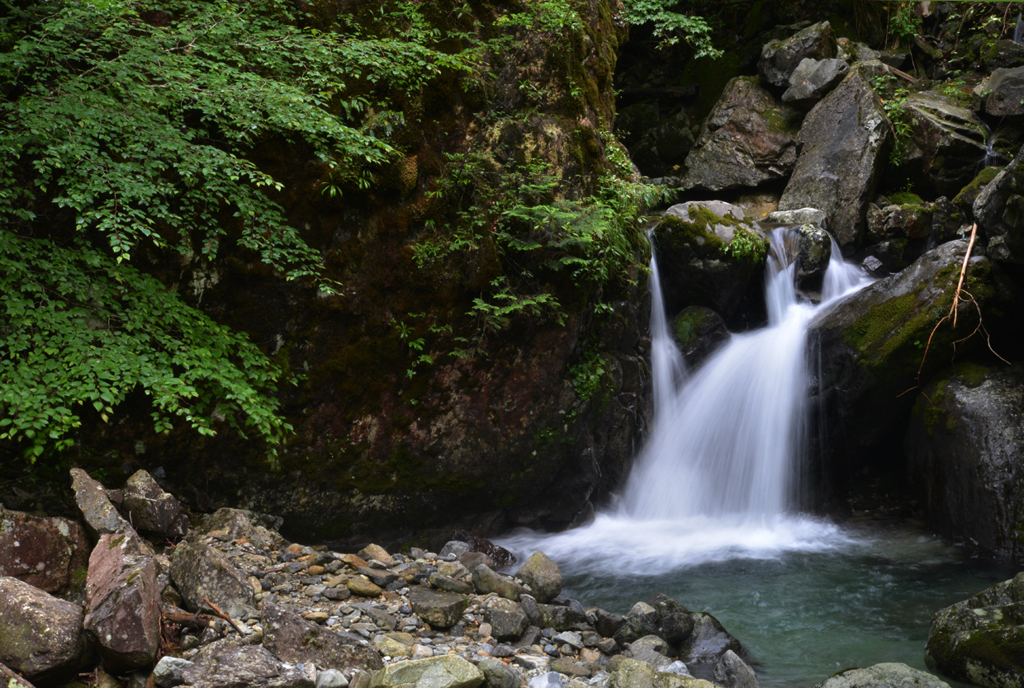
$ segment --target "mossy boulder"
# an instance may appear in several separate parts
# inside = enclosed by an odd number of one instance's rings
[[[988,255],[995,260],[1019,264],[1024,264],[1024,147],[1013,160],[978,194],[973,206],[973,214],[981,230],[988,241]]]
[[[731,335],[723,318],[710,308],[699,306],[689,306],[681,311],[671,322],[671,330],[688,366],[698,367],[709,357],[730,339]]]
[[[1024,573],[1018,573],[1013,579],[998,584],[972,597],[941,610],[933,617],[925,652],[925,660],[930,669],[959,681],[989,688],[1020,688],[1024,683],[1024,582]]]
[[[1019,365],[990,368],[961,363],[947,374],[933,381],[918,395],[905,441],[908,481],[925,511],[930,524],[948,537],[971,542],[984,549],[1016,558],[1024,552],[1024,379],[1024,368]]]
[[[928,673],[901,663],[882,663],[864,668],[854,668],[841,671],[818,684],[815,688],[949,688],[948,684]]]

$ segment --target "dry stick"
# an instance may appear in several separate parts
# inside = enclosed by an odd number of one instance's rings
[[[1,662],[0,663],[0,675],[12,682],[13,682],[13,686],[18,686],[24,688],[34,688],[33,684],[12,670]],[[8,687],[12,687],[12,683],[7,683]]]
[[[957,320],[957,315],[956,310],[959,302],[967,267],[976,238],[977,230],[977,222],[973,223],[969,244],[965,254],[961,269],[957,288],[953,300],[950,312],[953,318],[953,327],[955,328]]]
[[[227,621],[240,636],[244,636],[241,630],[229,616],[207,598],[204,596],[203,601],[207,603],[220,618]]]

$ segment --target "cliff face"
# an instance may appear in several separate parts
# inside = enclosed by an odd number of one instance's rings
[[[226,436],[203,438],[184,432],[156,437],[132,421],[99,428],[92,441],[104,455],[99,463],[164,466],[169,480],[200,509],[227,503],[285,516],[285,531],[326,539],[355,538],[366,532],[398,534],[457,524],[488,534],[517,525],[560,528],[581,517],[622,478],[640,435],[647,401],[641,335],[646,295],[646,242],[635,227],[619,226],[595,198],[614,199],[608,184],[629,184],[630,166],[609,132],[615,112],[611,79],[624,30],[615,24],[616,1],[593,0],[560,7],[554,15],[507,2],[433,3],[421,13],[447,51],[476,51],[473,70],[444,72],[418,93],[389,93],[393,112],[368,112],[366,119],[395,129],[390,141],[400,152],[389,166],[361,171],[333,170],[287,141],[265,142],[255,162],[286,184],[276,197],[311,245],[322,251],[337,293],[325,295],[308,286],[283,282],[238,252],[207,266],[187,265],[177,280],[193,301],[219,320],[240,330],[301,379],[283,392],[284,409],[296,432],[272,470],[256,448]],[[342,19],[373,32],[379,2],[312,3],[308,11],[325,28]]]

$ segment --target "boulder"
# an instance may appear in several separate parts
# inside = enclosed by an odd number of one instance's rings
[[[124,487],[123,506],[136,530],[171,539],[177,539],[184,536],[188,529],[188,519],[177,499],[172,495],[164,491],[150,474],[144,470],[140,470],[130,476]]]
[[[954,195],[970,182],[979,163],[985,158],[988,133],[985,126],[972,111],[946,96],[932,91],[910,93],[904,107],[904,116],[910,127],[910,139],[904,150],[899,170],[913,181],[915,189],[927,190],[933,194]]]
[[[670,329],[688,365],[694,368],[698,367],[716,351],[729,341],[731,335],[723,318],[711,309],[701,306],[690,306],[683,309],[671,322]]]
[[[824,476],[843,481],[850,471],[859,471],[872,462],[883,466],[890,460],[893,449],[899,445],[913,398],[903,393],[917,384],[919,369],[924,380],[952,357],[954,343],[973,332],[978,322],[975,307],[961,302],[956,329],[946,322],[932,337],[928,356],[924,358],[924,347],[937,323],[949,312],[967,245],[966,240],[957,240],[930,250],[904,271],[878,281],[819,314],[809,324],[809,344],[812,360],[820,360],[817,388],[811,391],[811,418],[822,419],[827,446],[816,449],[811,453],[825,456]],[[1001,275],[992,263],[981,257],[973,257],[968,265],[965,284],[988,318],[996,319],[1002,306],[997,298],[1012,298],[1013,288],[1003,284]],[[982,346],[980,336],[957,345],[957,351],[961,356],[973,346]]]
[[[976,111],[997,118],[1018,116],[1024,114],[1024,66],[1013,68],[996,68],[990,76],[979,84],[974,90],[973,106]]]
[[[484,676],[484,682],[488,688],[519,688],[520,684],[519,676],[514,669],[497,659],[488,657],[481,660],[477,666]]]
[[[191,661],[181,658],[169,656],[163,656],[155,666],[152,673],[154,684],[160,688],[172,688],[184,684],[183,672],[185,668],[192,665]]]
[[[522,586],[494,571],[482,563],[474,569],[472,573],[473,585],[479,594],[496,593],[500,596],[516,602],[525,591]]]
[[[738,77],[730,81],[707,119],[692,150],[685,160],[687,170],[682,183],[685,188],[713,191],[746,187],[755,187],[763,183],[786,178],[792,170],[797,158],[797,136],[801,116],[795,109],[777,102],[774,96],[759,85],[755,77]]]
[[[263,646],[279,659],[287,662],[302,663],[311,662],[321,669],[330,669],[374,671],[382,668],[383,664],[380,654],[372,648],[309,621],[279,605],[273,595],[263,601],[261,611],[264,627]]]
[[[990,369],[960,363],[954,371],[927,386],[915,403],[905,442],[908,479],[926,513],[930,525],[949,537],[967,540],[991,551],[1007,555],[1013,559],[1024,553],[1024,424],[1024,368],[1020,365]]]
[[[900,663],[881,663],[870,667],[847,669],[836,674],[819,684],[814,688],[949,688],[948,684],[928,673]]]
[[[484,673],[468,661],[457,655],[446,655],[425,659],[408,661],[390,665],[374,675],[370,682],[370,688],[396,688],[408,686],[415,686],[425,688],[474,688],[484,682]]]
[[[560,594],[562,587],[562,576],[559,568],[556,563],[549,558],[542,552],[534,552],[514,575],[531,587],[534,598],[539,602],[547,603]]]
[[[995,260],[1019,264],[1024,264],[1024,147],[1012,161],[995,178],[981,190],[973,204],[973,213],[978,226],[988,240],[987,255]]]
[[[436,628],[446,629],[458,623],[469,602],[468,598],[462,595],[435,591],[423,586],[411,588],[408,598],[413,611],[425,622]]]
[[[693,632],[679,645],[679,657],[686,665],[694,676],[709,678],[713,675],[714,668],[725,653],[730,650],[742,656],[743,650],[739,641],[728,633],[719,621],[708,613],[693,612],[691,616],[694,622]]]
[[[755,278],[763,268],[763,261],[766,251],[766,240],[759,226],[747,220],[744,211],[737,206],[718,201],[682,203],[669,208],[653,230],[652,235],[658,262],[667,313],[673,314],[690,305],[700,305],[713,309],[728,320],[735,313]]]
[[[113,503],[109,499],[102,484],[92,478],[83,470],[73,467],[70,472],[76,503],[82,515],[86,527],[94,539],[103,534],[125,532],[131,529],[130,525],[125,519],[121,517]]]
[[[797,243],[794,262],[794,275],[798,292],[808,300],[816,302],[820,300],[820,294],[825,273],[828,268],[831,257],[832,245],[832,238],[826,231],[814,225],[806,224],[793,229],[792,233]]]
[[[492,597],[485,601],[482,607],[483,614],[487,623],[491,624],[492,630],[491,635],[500,640],[515,639],[521,636],[529,624],[529,618],[517,602],[499,597]]]
[[[1024,573],[1018,573],[1014,578],[991,587],[966,600],[959,602],[936,613],[932,620],[925,652],[925,660],[929,668],[955,680],[989,688],[1019,688],[1024,669]]]
[[[982,53],[982,62],[985,68],[990,71],[1001,68],[1012,68],[1024,66],[1024,46],[1009,38],[992,41]]]
[[[648,635],[657,635],[659,615],[658,611],[650,605],[643,602],[637,602],[626,616],[623,625],[614,633],[614,638],[619,645],[624,647]]]
[[[644,662],[650,665],[656,670],[663,670],[673,662],[673,651],[670,645],[663,639],[656,635],[649,635],[640,638],[628,645],[629,655],[635,660]]]
[[[260,517],[250,511],[224,507],[219,509],[211,515],[201,519],[195,528],[197,533],[211,536],[226,541],[236,541],[244,539],[254,546],[262,550],[283,549],[288,545],[287,541],[275,530],[259,522]]]
[[[183,541],[176,548],[171,558],[170,574],[177,588],[189,609],[196,611],[213,611],[204,599],[208,599],[229,615],[239,616],[231,609],[239,605],[254,606],[254,593],[246,575],[229,559],[221,552],[208,544],[201,542],[192,543]]]
[[[868,205],[872,199],[892,141],[892,132],[880,101],[859,71],[854,68],[837,88],[812,108],[805,119],[799,135],[801,150],[792,175],[779,202],[779,211],[785,211],[813,207],[826,212],[833,235],[842,247],[859,244]]]
[[[548,604],[538,604],[538,609],[541,618],[540,625],[546,628],[550,627],[557,631],[579,630],[589,626],[586,613],[580,609],[567,606]]]
[[[824,60],[837,57],[838,47],[835,35],[829,23],[825,21],[808,27],[785,39],[773,40],[764,45],[757,67],[759,75],[765,83],[781,89],[789,86],[791,76],[805,58]]]
[[[86,570],[89,546],[84,530],[77,522],[62,518],[43,518],[16,511],[9,511],[0,506],[0,576],[13,577],[47,592],[54,593],[61,592],[80,582]]]
[[[113,673],[123,673],[150,666],[156,660],[161,636],[160,595],[156,566],[152,558],[144,554],[137,535],[130,531],[125,533],[102,535],[90,556],[87,583],[87,611],[84,621],[84,628],[94,640],[106,670]]]
[[[83,610],[78,605],[62,600],[17,579],[9,577],[0,577],[0,615],[3,631],[0,635],[0,661],[32,682],[41,686],[57,685],[74,677],[83,663],[87,650],[87,640],[82,628]]]
[[[795,107],[808,109],[834,89],[843,79],[849,71],[849,66],[846,61],[836,58],[819,60],[811,58],[803,58],[789,78],[789,86],[782,96],[782,101]]]
[[[315,688],[315,682],[302,670],[293,664],[283,663],[264,647],[257,645],[250,645],[236,638],[227,638],[203,647],[193,659],[192,664],[183,668],[181,674],[185,684],[197,688]]]
[[[612,674],[608,685],[612,688],[715,688],[714,684],[709,681],[680,674],[657,671],[647,663],[631,659],[623,659]]]
[[[759,683],[753,670],[749,665],[732,650],[727,650],[715,666],[713,674],[714,683],[725,688],[759,688]]]

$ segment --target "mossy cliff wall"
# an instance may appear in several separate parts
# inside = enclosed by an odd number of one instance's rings
[[[387,168],[369,170],[370,188],[335,180],[329,168],[286,141],[267,142],[257,162],[287,184],[277,197],[311,245],[321,250],[338,293],[324,296],[308,285],[284,283],[242,254],[227,257],[215,266],[216,278],[184,273],[179,284],[204,284],[188,296],[216,318],[250,334],[253,341],[302,379],[281,396],[295,434],[272,469],[258,447],[223,434],[205,439],[183,431],[157,437],[132,420],[100,428],[90,442],[100,450],[91,462],[108,468],[113,483],[122,465],[164,466],[170,482],[199,510],[229,504],[282,515],[286,534],[326,539],[405,534],[456,525],[488,534],[519,524],[560,529],[581,517],[621,479],[643,427],[647,370],[640,347],[645,295],[645,240],[631,234],[627,249],[638,263],[602,280],[556,265],[574,249],[550,250],[543,261],[498,241],[504,216],[492,210],[512,198],[528,206],[566,207],[595,193],[621,151],[609,134],[615,109],[611,81],[623,29],[614,23],[617,1],[601,0],[564,3],[578,19],[557,27],[508,20],[530,9],[525,3],[476,0],[459,4],[444,0],[423,10],[430,25],[452,38],[448,49],[480,48],[478,65],[470,72],[441,74],[427,90],[390,96],[404,114],[391,141],[401,152]],[[372,29],[380,2],[312,2],[307,9],[327,27],[341,15]],[[506,305],[502,290],[516,298],[545,293],[559,308],[544,304],[492,319],[474,304]]]

